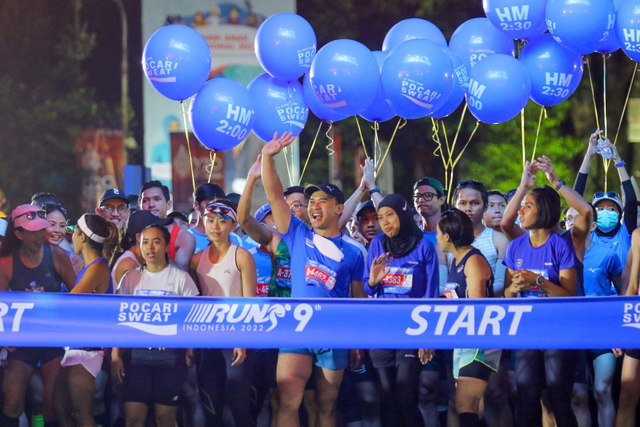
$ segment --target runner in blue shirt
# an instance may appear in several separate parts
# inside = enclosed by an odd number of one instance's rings
[[[284,199],[284,191],[276,171],[274,157],[285,147],[291,144],[294,139],[291,133],[285,133],[279,139],[276,132],[274,139],[263,147],[262,178],[276,225],[291,253],[292,297],[313,297],[317,298],[363,296],[362,277],[364,262],[362,251],[339,231],[338,221],[344,208],[344,195],[336,186],[329,184],[307,187],[304,193],[310,197],[308,210],[312,229],[295,217]],[[280,399],[277,422],[278,426],[299,425],[298,410],[307,380],[312,375],[314,362],[320,369],[315,370],[316,375],[320,425],[335,425],[336,408],[335,404],[344,370],[349,363],[347,350],[318,349],[282,349],[279,355],[277,376]],[[360,353],[355,351],[351,366],[358,366]]]
[[[503,261],[507,268],[505,279],[505,297],[575,296],[577,279],[576,266],[577,262],[573,246],[554,231],[558,225],[561,213],[560,195],[553,188],[546,186],[535,188],[525,197],[519,210],[520,226],[529,232],[511,241]],[[525,427],[542,425],[542,415],[540,399],[545,381],[549,394],[551,407],[559,427],[578,425],[571,406],[571,400],[577,361],[577,352],[569,350],[517,350],[516,355],[517,400],[516,425]],[[527,186],[521,184],[519,192]]]
[[[374,237],[371,242],[365,266],[364,280],[366,293],[382,298],[437,298],[439,289],[438,258],[433,244],[423,236],[422,232],[413,220],[413,215],[407,202],[402,196],[391,194],[384,197],[378,206],[378,220],[384,234]],[[382,414],[385,425],[395,425],[399,422],[404,425],[420,425],[424,422],[418,406],[419,398],[419,375],[422,369],[422,361],[427,362],[432,353],[426,350],[408,349],[395,350],[387,349],[370,350],[372,362],[380,380],[383,398]]]

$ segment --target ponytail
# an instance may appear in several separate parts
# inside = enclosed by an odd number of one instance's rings
[[[102,238],[104,238],[104,241],[100,243],[96,241],[89,236],[88,242],[90,247],[100,254],[106,260],[110,261],[115,253],[120,240],[120,236],[119,231],[116,225],[107,221],[99,215],[91,214],[85,214],[84,218],[89,231]],[[86,235],[85,231],[80,227],[78,231]]]

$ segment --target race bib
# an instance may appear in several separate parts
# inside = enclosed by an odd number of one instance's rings
[[[413,280],[413,268],[391,267],[389,272],[382,281],[381,284],[385,293],[404,294],[411,292]]]
[[[275,279],[278,286],[282,287],[291,288],[291,268],[287,265],[277,265],[275,273]]]
[[[305,271],[306,283],[310,286],[316,286],[329,292],[333,289],[336,283],[336,279],[337,273],[326,266],[313,260],[307,260]]]
[[[258,283],[257,285],[257,289],[256,296],[259,297],[264,297],[268,296],[269,288],[269,283]]]
[[[134,293],[134,295],[147,296],[170,296],[174,295],[172,291],[161,290],[147,289],[136,289]]]
[[[542,291],[538,286],[534,285],[527,290],[520,293],[522,297],[528,298],[533,297],[547,297],[547,294]],[[549,275],[548,270],[544,270],[530,269],[531,272],[544,277],[549,281]]]
[[[444,293],[445,297],[449,299],[457,299],[459,298],[456,290],[458,288],[458,284],[456,283],[451,283],[451,282],[445,284],[445,288]]]

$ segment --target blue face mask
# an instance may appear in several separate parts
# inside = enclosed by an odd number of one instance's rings
[[[606,210],[597,212],[597,225],[599,229],[603,232],[607,233],[613,230],[618,223],[619,219],[619,214],[620,213]]]

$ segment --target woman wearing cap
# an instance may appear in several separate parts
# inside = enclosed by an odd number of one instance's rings
[[[473,223],[468,214],[457,209],[453,209],[442,214],[437,227],[437,240],[443,251],[451,253],[453,257],[449,270],[448,281],[445,287],[445,296],[452,299],[465,298],[481,298],[494,297],[493,286],[494,278],[492,268],[480,249],[473,246],[475,240]],[[497,372],[502,351],[493,349],[486,350],[478,349],[455,349],[453,358],[454,362],[453,371],[454,377],[457,381],[456,392],[456,409],[461,427],[472,427],[481,425],[480,403],[492,374]]]
[[[597,229],[591,233],[591,239],[594,243],[603,245],[615,251],[624,265],[631,245],[631,235],[637,226],[637,216],[638,210],[636,194],[629,176],[625,167],[625,162],[621,158],[615,146],[607,138],[602,136],[599,129],[590,136],[588,149],[575,181],[574,188],[581,196],[585,190],[591,161],[598,152],[598,145],[611,150],[612,154],[611,160],[618,172],[625,201],[624,208],[620,196],[615,192],[595,192],[592,204],[596,209],[597,215]],[[604,140],[599,144],[598,139]]]
[[[414,222],[412,212],[405,198],[395,194],[390,194],[383,198],[378,207],[378,220],[384,234],[374,237],[370,245],[363,277],[364,288],[367,293],[382,298],[437,298],[439,290],[439,273],[438,258],[433,244],[425,238],[421,230]],[[370,350],[371,359],[379,377],[386,407],[382,411],[382,416],[386,421],[385,425],[396,425],[396,416],[400,424],[413,426],[423,424],[422,416],[418,407],[419,375],[422,369],[422,363],[426,363],[430,357],[430,353],[425,350],[406,349],[404,350]]]
[[[74,286],[76,276],[67,254],[60,248],[46,244],[46,229],[50,224],[44,218],[46,213],[33,205],[21,205],[12,212],[12,221],[8,226],[6,236],[0,249],[0,290],[48,292],[60,292],[63,284],[71,291]],[[4,379],[5,400],[3,410],[0,414],[0,425],[14,427],[19,425],[19,418],[24,409],[25,393],[37,364],[41,364],[44,380],[43,407],[43,416],[46,424],[56,421],[52,402],[54,383],[60,367],[60,362],[65,350],[60,348],[30,347],[11,349],[8,356],[8,364]]]
[[[101,369],[105,351],[101,349],[67,349],[61,364],[63,367],[56,381],[56,406],[59,423],[64,426],[95,426],[93,418],[93,402],[95,391],[95,380]],[[118,243],[119,237],[119,231],[116,225],[95,214],[86,214],[79,218],[73,236],[73,241],[76,253],[82,254],[85,264],[78,276],[72,293],[83,293],[114,294],[114,287],[107,259],[111,258]]]
[[[190,273],[200,290],[203,296],[226,297],[254,297],[256,293],[256,269],[254,260],[249,252],[230,241],[230,235],[237,225],[236,205],[225,199],[216,199],[204,207],[204,221],[206,233],[212,244],[194,255],[190,262]],[[237,348],[233,349],[200,349],[197,359],[201,392],[210,398],[204,400],[207,425],[222,425],[222,415],[225,402],[229,405],[235,424],[240,426],[251,425],[250,399],[251,375],[251,366],[244,361],[247,355],[246,349]]]
[[[558,226],[562,209],[559,192],[548,186],[534,188],[525,196],[518,214],[520,219],[520,226],[529,232],[511,241],[503,262],[507,268],[505,279],[505,297],[552,297],[575,296],[577,285],[577,274],[576,267],[578,263],[573,245],[554,231]],[[559,427],[575,426],[577,422],[571,406],[571,400],[577,361],[577,352],[570,350],[517,350],[516,356],[517,397],[516,426],[537,426],[542,424],[540,397],[545,383],[548,390],[552,409]],[[532,169],[527,163],[522,181],[514,200],[533,186],[533,180],[537,166],[535,162]],[[510,215],[504,214],[503,223],[510,219]],[[557,188],[564,187],[562,182]]]

